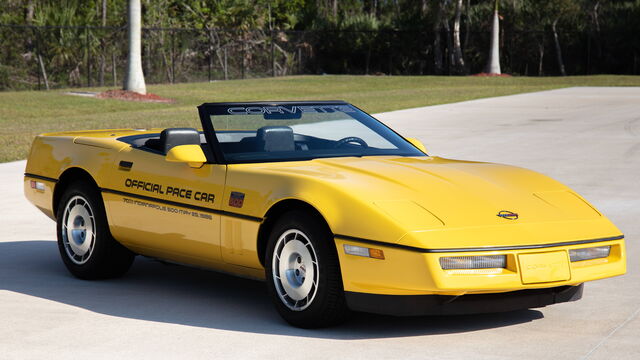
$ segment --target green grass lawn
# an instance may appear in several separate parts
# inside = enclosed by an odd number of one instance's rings
[[[525,77],[501,78],[405,76],[306,76],[166,85],[150,85],[147,91],[176,100],[176,104],[139,103],[114,100],[102,100],[64,95],[68,90],[12,92],[0,92],[0,162],[4,162],[26,158],[32,139],[36,134],[53,131],[110,128],[189,126],[199,126],[195,105],[207,102],[265,100],[345,100],[371,113],[490,97],[574,86],[640,86],[640,76],[598,76],[529,78]],[[93,88],[76,90],[101,91],[107,89]]]

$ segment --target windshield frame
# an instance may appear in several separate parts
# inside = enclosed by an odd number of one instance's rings
[[[214,157],[215,163],[222,164],[268,163],[276,162],[299,161],[307,161],[319,158],[367,157],[372,156],[396,156],[400,157],[429,156],[397,132],[364,111],[355,106],[344,101],[337,100],[335,101],[270,101],[248,102],[233,102],[205,103],[199,106],[198,110],[205,138],[211,149]],[[368,154],[364,155],[358,153],[321,156],[316,155],[307,157],[302,157],[271,159],[251,159],[236,161],[228,159],[223,152],[213,124],[213,116],[219,115],[221,111],[226,110],[232,107],[270,107],[273,106],[349,106],[356,110],[366,117],[368,121],[374,122],[399,137],[399,139],[417,151],[415,155]],[[225,130],[220,131],[222,134]],[[363,123],[373,131],[370,127]]]

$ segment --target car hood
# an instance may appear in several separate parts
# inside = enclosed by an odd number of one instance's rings
[[[562,184],[541,174],[518,167],[489,163],[450,160],[437,157],[364,157],[360,158],[334,158],[313,160],[325,179],[336,184],[362,201],[372,203],[379,209],[404,225],[407,230],[424,230],[440,226],[461,227],[531,223],[547,221],[566,221],[598,218],[602,215],[578,195]],[[509,216],[498,216],[501,212]]]

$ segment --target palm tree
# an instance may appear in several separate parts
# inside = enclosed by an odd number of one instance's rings
[[[463,56],[462,51],[460,37],[460,26],[462,11],[463,4],[462,3],[463,0],[456,0],[455,14],[453,26],[453,45],[454,65],[455,73],[460,74],[465,73],[465,65]]]
[[[127,70],[124,82],[124,90],[131,91],[142,94],[146,94],[146,87],[142,68],[141,49],[141,9],[140,0],[129,0],[128,7],[128,43],[129,47],[127,63]]]
[[[499,0],[495,0],[492,28],[489,56],[485,73],[496,74],[501,74],[500,64],[499,43]]]

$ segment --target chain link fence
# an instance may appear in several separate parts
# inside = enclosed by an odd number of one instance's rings
[[[460,34],[465,67],[454,66],[451,34],[414,31],[301,31],[172,29],[168,28],[144,28],[142,32],[143,69],[147,83],[180,83],[309,74],[462,75],[483,72],[489,41],[488,32],[477,31]],[[87,86],[121,86],[126,65],[127,43],[127,28],[105,27],[45,27],[0,25],[0,89],[45,89]],[[560,58],[568,75],[583,75],[600,73],[619,74],[640,74],[640,37],[628,34],[594,34],[590,32],[559,32],[557,46],[553,32],[503,30],[501,36],[501,65],[504,73],[529,76],[560,75]]]

